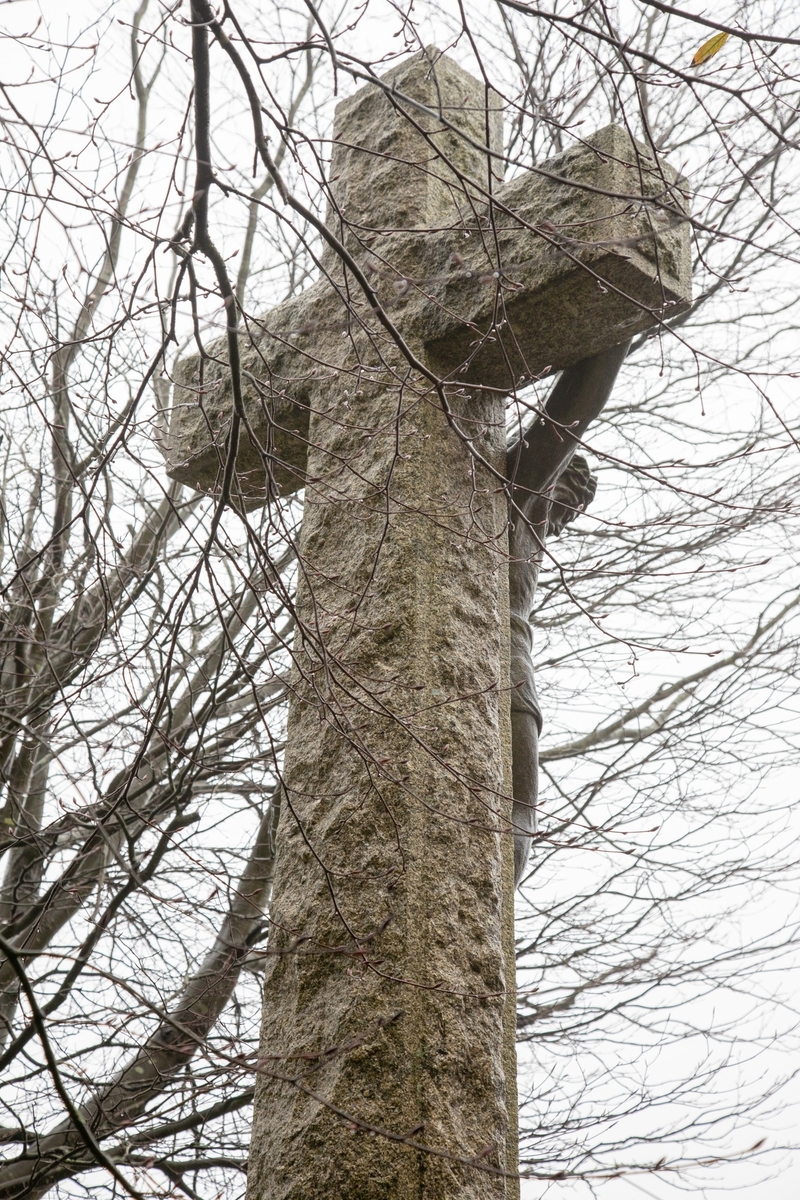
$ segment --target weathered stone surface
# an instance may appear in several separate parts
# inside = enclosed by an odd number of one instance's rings
[[[379,86],[362,88],[337,107],[331,170],[332,203],[326,220],[350,252],[363,259],[365,249],[375,248],[374,266],[385,265],[394,276],[400,264],[386,235],[395,230],[416,230],[406,242],[412,264],[420,265],[420,247],[434,244],[438,231],[470,226],[487,211],[486,193],[502,181],[503,122],[500,98],[433,47],[384,75]],[[328,247],[323,261],[326,268],[338,272],[340,262]],[[487,144],[498,156],[486,156]]]
[[[438,394],[406,362],[386,334],[352,324],[347,337],[323,324],[312,335],[317,358],[342,367],[311,395],[295,678],[285,766],[286,804],[282,820],[265,987],[262,1072],[257,1091],[249,1182],[251,1200],[314,1200],[341,1196],[359,1200],[510,1200],[517,1195],[514,1031],[513,856],[509,827],[511,802],[505,499],[490,476],[474,472],[470,450],[447,423]],[[501,471],[506,457],[502,396],[463,393],[452,398],[483,454]],[[441,218],[442,194],[430,186],[429,168],[394,161],[381,186],[395,195],[414,195],[418,172],[425,178],[404,218],[424,227]],[[484,96],[477,83],[445,61],[427,85],[446,95],[454,78],[471,121]],[[429,64],[420,60],[402,68],[403,78],[422,88]],[[336,113],[343,141],[349,138],[348,112],[366,121],[360,101]],[[473,153],[471,171],[489,173]]]
[[[302,546],[305,580],[297,605],[308,625],[297,654],[299,676],[290,720],[286,766],[287,816],[283,824],[266,982],[263,1052],[265,1070],[293,1076],[337,1107],[336,1113],[289,1082],[261,1077],[254,1128],[250,1196],[259,1200],[293,1197],[490,1198],[515,1196],[516,1182],[352,1130],[338,1112],[460,1158],[487,1153],[482,1165],[514,1171],[514,1063],[508,1049],[513,1032],[513,946],[508,935],[511,903],[509,813],[507,694],[503,691],[506,614],[505,557],[496,551],[505,529],[505,503],[488,478],[474,483],[465,447],[447,427],[436,397],[417,378],[400,393],[382,380],[359,395],[357,434],[312,415],[309,472],[317,482],[306,491]],[[498,466],[504,453],[491,398],[481,408],[489,432],[480,446]],[[396,413],[386,421],[388,397]]]
[[[301,338],[296,331],[321,322],[323,297],[317,292],[288,301],[270,315],[270,328],[261,338],[243,339],[242,349],[246,423],[241,435],[237,464],[238,484],[254,507],[272,498],[293,493],[304,485],[311,390],[324,372],[316,360],[296,344]],[[232,406],[232,391],[224,340],[210,345],[207,359],[196,355],[182,360],[177,366],[168,434],[162,443],[170,478],[213,495],[222,477]]]
[[[479,85],[445,57],[436,68],[437,96],[416,59],[387,75],[390,95],[366,87],[336,109],[339,127],[332,167],[335,207],[328,220],[367,269],[384,306],[418,353],[426,353],[434,369],[459,381],[511,391],[533,378],[546,376],[655,326],[686,308],[691,298],[691,260],[688,225],[677,216],[686,205],[685,181],[618,126],[609,126],[536,169],[501,185],[496,158],[487,163],[474,144],[498,135],[498,113]],[[277,486],[286,495],[302,486],[310,390],[319,374],[318,339],[343,335],[350,319],[326,278],[267,316],[258,350],[249,354],[248,431],[238,460],[250,494],[266,501]],[[188,395],[181,386],[199,369],[194,358],[181,369],[165,451],[170,476],[212,492],[219,477],[230,408],[229,395],[195,383]],[[447,129],[426,139],[402,113],[428,130],[433,124],[429,114],[397,99],[398,92],[421,99],[427,86],[429,106],[439,105],[446,122],[463,122],[468,142]],[[368,324],[373,318],[357,291],[350,303]],[[461,176],[437,160],[435,147],[445,148]],[[489,190],[493,194],[492,238],[486,237]],[[335,280],[341,272],[328,250],[325,259]],[[427,203],[431,214],[429,226],[421,216]]]
[[[386,310],[423,366],[447,376],[448,421],[438,390],[409,364],[333,253],[325,253],[326,277],[264,318],[262,339],[246,354],[248,430],[239,456],[239,485],[254,505],[305,486],[294,676],[265,995],[263,1038],[249,1177],[250,1200],[513,1200],[517,1197],[508,582],[507,498],[470,451],[505,472],[504,396],[517,382],[567,365],[653,325],[688,301],[687,234],[659,204],[675,205],[677,183],[617,129],[607,130],[536,172],[501,185],[499,115],[495,96],[449,60],[427,50],[338,106],[329,224],[368,273]],[[230,403],[219,348],[201,373],[195,360],[182,365],[166,449],[171,475],[213,493],[221,473]]]
[[[685,183],[668,164],[656,163],[648,150],[619,127],[611,124],[530,174],[520,175],[497,190],[494,222],[498,251],[477,244],[474,232],[468,255],[452,236],[457,249],[438,247],[444,277],[446,256],[459,253],[467,277],[446,279],[441,288],[438,312],[426,312],[426,344],[432,356],[466,379],[511,391],[531,378],[547,376],[655,326],[684,309],[691,300],[691,258],[688,227],[675,213],[686,207]],[[487,268],[495,263],[501,281],[487,281]],[[497,306],[499,292],[502,315],[498,329]]]

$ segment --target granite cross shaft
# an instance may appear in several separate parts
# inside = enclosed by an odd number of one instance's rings
[[[242,354],[249,398],[231,502],[241,510],[305,490],[284,785],[265,983],[265,1007],[249,1176],[250,1200],[495,1200],[517,1196],[511,710],[516,679],[510,676],[508,518],[527,529],[528,578],[536,562],[554,484],[587,424],[605,399],[629,338],[680,311],[689,299],[688,237],[678,176],[619,128],[610,127],[503,185],[502,120],[497,95],[450,60],[429,49],[364,87],[336,108],[329,225],[345,254],[325,248],[320,281],[265,315]],[[225,459],[231,398],[223,352],[180,364],[165,451],[172,477],[214,495]],[[515,487],[503,488],[507,470],[506,400],[518,387],[567,367],[550,406],[512,455]],[[527,627],[528,610],[515,612],[516,628]],[[518,805],[517,826],[533,827]],[[516,604],[530,606],[524,586]]]

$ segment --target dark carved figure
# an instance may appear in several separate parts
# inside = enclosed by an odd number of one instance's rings
[[[594,497],[597,483],[584,458],[575,451],[591,421],[599,415],[608,399],[630,343],[625,343],[578,363],[561,374],[548,399],[544,416],[538,419],[508,451],[508,476],[512,483],[509,510],[510,528],[511,696],[515,883],[519,884],[527,862],[531,838],[535,834],[538,787],[538,743],[542,725],[531,656],[532,630],[529,621],[533,609],[539,568],[547,536],[556,536]]]

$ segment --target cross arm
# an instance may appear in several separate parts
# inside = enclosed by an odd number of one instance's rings
[[[262,321],[251,321],[242,346],[243,389],[246,415],[237,458],[237,484],[245,497],[245,508],[259,507],[281,495],[291,495],[304,485],[307,455],[309,419],[313,390],[321,386],[332,367],[315,355],[315,342],[332,317],[330,289],[319,284],[274,308]],[[160,441],[169,477],[205,493],[215,494],[222,476],[233,402],[225,339],[209,344],[201,354],[189,355],[178,362],[174,376],[173,400],[167,428]]]
[[[690,248],[684,179],[613,124],[539,167],[502,184],[493,183],[492,210],[483,203],[450,223],[426,230],[396,230],[377,239],[363,258],[384,308],[397,323],[409,345],[447,380],[506,392],[604,352],[685,309],[691,301]],[[351,317],[346,301],[325,278],[304,293],[276,307],[256,327],[244,353],[246,420],[237,463],[238,482],[249,508],[298,490],[305,482],[309,414],[314,396],[324,395],[324,376],[337,370],[335,362],[314,356],[318,346],[345,331]],[[213,495],[221,476],[232,403],[224,348],[219,344],[178,364],[169,427],[161,442],[170,477]],[[356,294],[357,319],[371,324],[371,314]]]
[[[610,348],[686,309],[691,301],[690,225],[686,219],[686,180],[618,126],[611,125],[536,169],[497,188],[492,219],[426,239],[427,300],[420,315],[425,346],[439,369],[459,380],[509,391],[532,379],[542,377]]]

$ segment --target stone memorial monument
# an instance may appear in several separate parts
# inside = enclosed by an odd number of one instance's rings
[[[291,693],[249,1184],[250,1200],[498,1200],[518,1196],[515,1065],[514,830],[520,876],[533,826],[538,711],[528,653],[535,572],[547,526],[558,528],[592,491],[587,468],[572,452],[607,397],[631,336],[657,326],[687,305],[691,290],[683,180],[617,125],[575,142],[566,153],[504,181],[502,117],[498,96],[450,59],[429,48],[340,103],[335,114],[328,225],[340,244],[324,248],[318,283],[269,311],[241,342],[247,405],[230,502],[244,510],[304,491]],[[221,486],[232,395],[223,351],[179,363],[165,451],[169,476],[213,496]],[[563,371],[545,412],[507,443],[507,398],[531,381]]]

